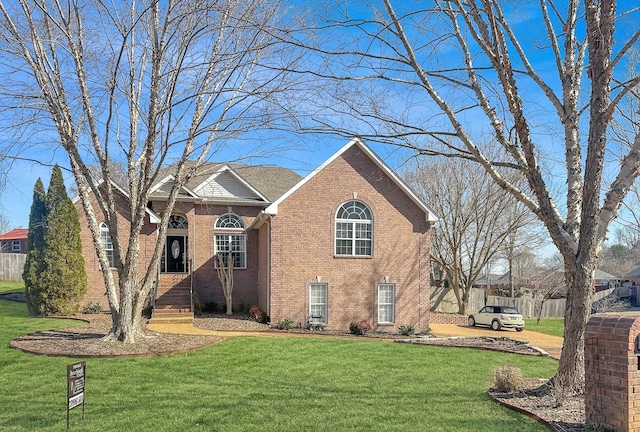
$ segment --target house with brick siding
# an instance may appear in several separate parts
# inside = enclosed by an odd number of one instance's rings
[[[367,319],[377,331],[395,331],[399,325],[410,324],[421,330],[428,328],[429,316],[430,261],[430,231],[436,217],[393,171],[361,140],[353,139],[305,178],[283,167],[211,163],[202,166],[181,192],[170,219],[165,248],[152,301],[154,305],[153,319],[171,312],[193,314],[192,305],[225,305],[225,300],[214,257],[220,253],[233,259],[233,309],[240,309],[258,305],[274,323],[287,318],[302,324],[311,323],[330,329],[348,329],[350,322]],[[173,180],[169,169],[152,190],[139,255],[150,258],[156,240],[157,226]],[[81,225],[89,291],[84,301],[106,303],[104,283],[86,219]],[[104,223],[101,227],[103,244],[109,257],[112,249],[109,230]],[[127,208],[126,193],[121,190],[122,208]],[[120,226],[127,226],[124,210]],[[77,203],[82,220],[84,213]]]

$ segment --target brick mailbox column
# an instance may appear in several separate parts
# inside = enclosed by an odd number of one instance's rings
[[[585,402],[586,424],[614,429],[616,432],[640,431],[640,375],[639,364],[640,352],[638,339],[640,334],[640,313],[607,313],[593,315],[587,323],[585,335]]]

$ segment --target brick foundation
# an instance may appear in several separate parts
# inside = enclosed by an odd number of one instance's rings
[[[468,315],[463,315],[447,313],[440,313],[430,312],[430,318],[429,322],[435,324],[446,324],[463,325],[467,324],[468,320]]]

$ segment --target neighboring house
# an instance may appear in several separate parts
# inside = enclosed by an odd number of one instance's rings
[[[599,269],[594,270],[595,286],[595,291],[597,292],[605,290],[619,286],[622,280],[621,278],[606,272]]]
[[[347,329],[351,322],[368,319],[377,330],[395,331],[398,325],[412,324],[422,331],[428,328],[430,276],[430,229],[437,218],[390,168],[361,141],[355,138],[305,178],[281,167],[216,164],[204,165],[182,191],[171,216],[165,250],[160,267],[155,313],[166,308],[189,308],[189,287],[192,282],[197,301],[203,305],[213,301],[222,306],[225,302],[214,261],[215,253],[232,251],[234,266],[233,309],[258,305],[270,316],[272,324],[287,318],[304,324],[311,319],[329,329]],[[172,184],[172,177],[168,174],[153,188],[140,250],[141,257],[151,257],[161,212]],[[106,303],[105,291],[100,268],[85,219],[81,225],[89,288],[85,301]],[[109,230],[102,224],[103,242],[108,253],[112,249]],[[124,210],[121,219],[122,233],[127,232]],[[121,207],[126,209],[126,194],[121,191]],[[85,215],[77,202],[81,221]]]
[[[538,281],[534,281],[534,289],[537,288],[553,294],[551,298],[566,298],[567,293],[563,270],[557,269],[559,270],[552,270],[546,275]],[[599,269],[595,269],[594,274],[594,292],[598,292],[619,286],[620,282],[620,278],[603,271]]]
[[[508,273],[502,274],[488,273],[490,274],[483,274],[479,280],[475,281],[472,285],[473,288],[494,289],[500,289],[508,287],[509,283],[508,278]]]
[[[640,285],[640,266],[638,266],[626,274],[624,275],[624,279],[630,281],[634,285]]]
[[[28,229],[24,228],[17,228],[10,231],[0,236],[0,253],[16,253],[25,254],[27,249],[27,245]]]

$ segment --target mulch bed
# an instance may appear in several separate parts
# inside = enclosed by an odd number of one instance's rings
[[[448,346],[489,350],[535,356],[548,356],[548,354],[536,347],[530,345],[527,341],[514,339],[507,337],[497,337],[480,336],[476,337],[458,337],[436,338],[425,337],[396,340],[400,342],[416,344]]]
[[[149,332],[145,338],[138,338],[135,344],[124,344],[119,342],[103,340],[111,328],[111,315],[97,314],[83,316],[88,322],[84,325],[52,330],[40,331],[13,339],[10,344],[12,348],[31,353],[49,356],[80,357],[126,357],[159,355],[193,351],[217,343],[225,338],[215,336],[189,335],[181,335]]]
[[[585,425],[585,405],[583,396],[576,396],[558,397],[544,380],[526,380],[520,391],[512,393],[501,392],[491,388],[488,393],[492,399],[503,405],[534,418],[546,425],[552,430],[562,432],[595,431],[599,430]]]

